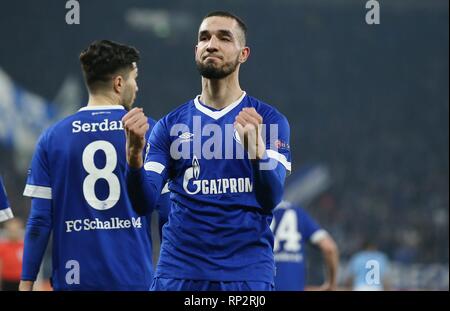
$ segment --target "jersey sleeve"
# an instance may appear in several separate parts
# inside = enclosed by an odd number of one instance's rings
[[[299,224],[300,228],[299,229],[303,237],[312,244],[316,244],[322,240],[327,234],[327,232],[319,226],[315,220],[303,209],[299,208],[297,211],[298,213],[298,217],[300,220]]]
[[[170,211],[171,205],[170,195],[170,191],[168,188],[168,184],[167,182],[162,191],[156,208],[158,212],[158,221],[159,227],[160,241],[162,238],[162,227],[163,227],[165,223],[167,223]]]
[[[10,219],[13,218],[13,214],[11,209],[9,203],[2,179],[0,178],[0,222],[2,222]]]
[[[21,279],[35,281],[48,243],[53,224],[52,221],[52,202],[49,200],[38,198],[33,198],[31,201],[31,208],[25,231],[22,269],[22,274]]]
[[[272,113],[264,122],[266,129],[266,149],[267,157],[280,163],[281,163],[286,170],[288,176],[291,172],[291,163],[290,140],[290,129],[288,121],[286,117],[281,114],[277,113]]]
[[[145,160],[149,152],[150,146],[150,136],[156,124],[156,121],[151,118],[148,118],[149,129],[146,133],[145,136],[146,146],[143,151],[143,158],[145,162]]]
[[[170,153],[170,137],[168,133],[164,119],[162,119],[156,123],[151,131],[146,148],[146,153],[144,161],[144,168],[146,173],[148,174],[152,172],[160,175],[164,181],[168,179],[168,173],[170,166],[171,162]]]
[[[34,198],[48,199],[52,199],[52,195],[51,180],[49,163],[48,156],[47,144],[48,130],[39,139],[34,152],[31,163],[31,166],[28,171],[28,175],[25,189],[23,195]]]
[[[166,183],[161,192],[157,207],[157,210],[159,214],[159,219],[162,223],[162,225],[167,222],[169,213],[170,213],[171,204],[170,197],[170,191],[168,187],[168,183]]]
[[[158,218],[160,239],[162,238],[162,229],[163,225],[167,222],[170,209],[170,191],[168,187],[168,181],[162,189],[161,194],[158,200],[156,208],[158,212],[159,220]],[[152,118],[149,122],[151,131],[148,131],[147,146],[145,151],[144,160],[148,157],[150,150],[150,137],[151,133],[155,128],[156,122]],[[161,152],[165,151],[164,144],[162,146],[158,146]],[[160,133],[159,135],[163,135],[164,133],[163,129],[159,129]],[[162,158],[160,154],[157,158]]]
[[[146,133],[145,135],[146,147],[143,152],[143,158],[145,159],[148,154],[149,150],[149,142],[151,133],[154,129],[157,122],[153,119],[149,117],[148,119],[149,129]]]

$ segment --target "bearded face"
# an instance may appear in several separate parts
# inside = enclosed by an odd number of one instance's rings
[[[122,102],[121,105],[124,106],[127,111],[131,110],[132,107],[136,97],[136,88],[131,85],[128,84],[127,86],[127,83],[121,99]]]
[[[237,55],[235,59],[230,61],[226,62],[222,59],[218,57],[208,56],[203,57],[203,60],[196,60],[197,71],[198,70],[202,77],[209,79],[222,79],[228,76],[235,71],[239,63],[239,55]]]
[[[124,106],[127,111],[131,110],[131,109],[136,98],[136,94],[138,90],[137,81],[137,76],[138,76],[136,64],[134,62],[133,64],[134,68],[129,74],[126,80],[125,81],[123,93],[121,95],[121,105]]]
[[[242,31],[235,20],[227,17],[214,16],[204,19],[199,29],[198,41],[196,47],[196,55],[195,59],[197,68],[199,72],[204,78],[217,80],[225,78],[233,73],[238,69],[240,64],[244,62],[248,56],[248,53],[242,53],[246,49],[244,35]]]

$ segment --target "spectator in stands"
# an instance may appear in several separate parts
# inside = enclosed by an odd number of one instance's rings
[[[5,222],[5,227],[6,235],[4,240],[0,240],[0,281],[1,285],[0,288],[5,291],[17,291],[20,280],[22,264],[23,244],[24,226],[22,220],[15,218]]]

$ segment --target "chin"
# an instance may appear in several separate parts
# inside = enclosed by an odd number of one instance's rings
[[[208,61],[204,63],[205,64],[203,65],[208,67],[217,69],[221,67],[221,64],[217,62],[213,61]]]

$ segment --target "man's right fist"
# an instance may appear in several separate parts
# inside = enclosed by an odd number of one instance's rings
[[[145,139],[145,135],[149,128],[148,119],[145,115],[142,108],[134,108],[128,112],[122,119],[123,124],[126,135],[126,149],[127,161],[130,167],[137,169],[141,168],[143,165],[143,152],[146,143]]]

